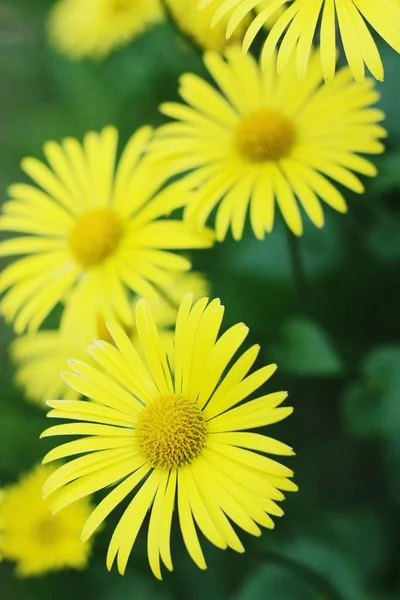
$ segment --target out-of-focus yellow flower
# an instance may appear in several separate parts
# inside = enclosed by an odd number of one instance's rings
[[[248,333],[248,328],[241,322],[219,335],[225,309],[217,298],[210,302],[205,296],[193,304],[193,294],[186,294],[181,303],[176,320],[173,365],[169,363],[148,303],[140,299],[134,312],[139,341],[134,346],[120,327],[108,326],[115,343],[97,342],[89,348],[96,367],[73,359],[69,363],[71,371],[64,374],[65,381],[88,399],[79,401],[52,400],[47,403],[54,409],[47,416],[65,419],[65,423],[51,427],[41,436],[85,436],[71,443],[63,443],[49,452],[44,459],[45,463],[69,457],[70,461],[50,476],[44,487],[44,493],[56,513],[84,495],[103,489],[106,494],[84,525],[81,538],[88,539],[114,509],[128,498],[128,504],[113,533],[107,555],[108,569],[116,560],[119,572],[123,574],[139,531],[148,515],[148,560],[154,575],[161,579],[161,561],[172,571],[170,536],[175,504],[187,552],[200,569],[207,568],[197,531],[218,547],[243,552],[244,548],[232,524],[255,536],[261,535],[261,527],[274,528],[273,517],[284,515],[276,502],[284,499],[284,492],[297,490],[292,471],[264,454],[291,456],[292,449],[279,441],[251,431],[282,420],[293,412],[291,407],[279,407],[287,397],[287,392],[276,392],[248,400],[275,372],[276,364],[270,364],[250,373],[259,351],[259,346],[253,346],[233,360]],[[84,457],[74,458],[77,453],[84,453]]]
[[[92,545],[81,540],[80,534],[82,527],[92,510],[88,496],[84,498],[60,513],[53,516],[48,505],[48,501],[43,500],[43,485],[56,469],[52,467],[39,465],[21,478],[19,482],[2,490],[0,497],[0,554],[3,559],[15,561],[17,575],[24,577],[41,575],[47,572],[67,568],[81,569],[86,566]]]
[[[198,9],[198,0],[165,0],[172,16],[179,28],[199,46],[204,49],[214,50],[220,52],[229,45],[242,39],[250,20],[244,20],[236,30],[231,39],[227,41],[226,34],[226,30],[229,20],[229,15],[222,18],[215,26],[211,26],[215,11],[213,6],[207,7],[202,10]]]
[[[98,317],[96,325],[86,339],[82,339],[76,331],[72,330],[67,320],[63,319],[59,330],[43,331],[17,338],[11,343],[11,355],[16,365],[16,381],[23,389],[28,400],[45,408],[46,400],[59,397],[72,400],[79,398],[79,394],[64,382],[60,374],[67,369],[69,359],[73,357],[82,360],[88,360],[89,356],[86,349],[87,345],[95,339],[110,341],[110,335],[104,323],[104,319]],[[192,292],[196,299],[209,293],[209,286],[206,278],[197,273],[189,272],[180,275],[159,289],[160,294],[148,302],[151,308],[159,330],[160,336],[169,357],[172,357],[173,347],[173,330],[179,305],[185,293]],[[127,329],[130,339],[135,343],[137,336],[134,320],[132,325]],[[133,301],[132,313],[137,302],[137,299]]]
[[[125,44],[144,31],[153,24],[162,20],[164,15],[160,0],[59,0],[50,13],[48,23],[48,30],[50,41],[58,50],[72,58],[78,59],[84,57],[99,58],[103,57],[115,48]]]

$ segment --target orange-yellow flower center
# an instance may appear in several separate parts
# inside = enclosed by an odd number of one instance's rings
[[[141,413],[136,426],[136,434],[139,446],[148,459],[152,466],[167,469],[172,469],[189,464],[201,453],[206,439],[206,423],[203,413],[195,402],[178,394],[160,396],[145,407]]]
[[[83,214],[76,222],[70,234],[69,241],[69,247],[74,257],[80,264],[86,268],[97,266],[104,262],[117,248],[122,238],[124,231],[123,223],[118,215],[112,209],[96,209]]]
[[[294,126],[289,119],[278,111],[266,108],[254,111],[246,115],[240,120],[235,133],[235,144],[237,149],[242,157],[253,163],[261,163],[267,161],[276,161],[285,157],[290,153],[295,140],[295,130]]]
[[[132,5],[132,0],[111,0],[109,6],[110,11],[119,14],[117,13],[122,13],[128,10]]]
[[[60,537],[60,529],[58,523],[53,519],[49,515],[49,518],[43,520],[37,525],[36,530],[36,535],[39,542],[44,545],[51,545],[55,543]]]

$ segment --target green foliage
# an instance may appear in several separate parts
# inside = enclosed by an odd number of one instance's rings
[[[286,322],[283,327],[283,342],[281,346],[276,349],[276,360],[285,371],[294,375],[313,376],[320,376],[339,375],[343,370],[342,361],[333,347],[327,335],[322,328],[309,319],[303,317],[297,318],[293,317]]]
[[[350,385],[345,392],[343,399],[343,412],[346,424],[352,433],[362,436],[382,436],[400,433],[400,412],[399,408],[400,388],[400,346],[394,347],[382,347],[374,349],[363,361],[361,367],[361,381]]]

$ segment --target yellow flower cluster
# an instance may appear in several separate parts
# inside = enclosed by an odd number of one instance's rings
[[[58,468],[40,467],[2,495],[0,514],[2,524],[1,551],[4,557],[16,561],[20,574],[31,575],[66,566],[81,568],[86,563],[89,547],[78,538],[87,541],[112,511],[129,499],[111,538],[107,558],[108,569],[115,561],[123,574],[134,544],[148,514],[148,560],[155,576],[161,578],[161,562],[172,571],[170,536],[175,505],[186,550],[201,569],[206,567],[198,531],[219,548],[245,551],[235,527],[256,536],[284,512],[277,503],[296,488],[291,470],[267,455],[291,456],[293,449],[257,430],[286,418],[293,408],[282,406],[287,392],[263,393],[249,399],[275,373],[274,363],[252,371],[260,348],[255,345],[236,356],[249,331],[241,322],[220,333],[224,310],[219,300],[209,300],[207,280],[192,272],[187,250],[211,248],[216,240],[222,243],[230,228],[235,240],[241,240],[247,220],[258,240],[272,231],[278,209],[291,232],[301,236],[305,215],[320,229],[324,224],[323,205],[345,214],[348,208],[343,191],[364,192],[363,176],[375,176],[376,168],[365,156],[383,152],[383,112],[374,106],[379,97],[373,80],[364,78],[364,64],[378,80],[383,78],[382,64],[367,22],[399,52],[400,8],[398,0],[380,2],[360,0],[203,0],[205,12],[198,12],[198,0],[167,0],[169,11],[181,29],[203,48],[208,80],[190,72],[181,76],[179,94],[183,101],[162,103],[161,112],[172,120],[155,130],[145,125],[134,132],[117,160],[118,132],[114,126],[86,134],[82,142],[72,138],[44,144],[44,160],[26,157],[20,165],[32,182],[12,184],[0,218],[0,231],[13,234],[0,243],[0,257],[15,257],[0,273],[0,313],[21,337],[12,342],[11,353],[17,367],[16,378],[30,400],[52,407],[48,416],[65,421],[46,430],[42,436],[75,436],[47,453],[44,462],[69,459]],[[59,0],[49,17],[49,34],[53,44],[72,57],[101,57],[164,17],[159,0]],[[260,61],[242,52],[236,41],[242,41],[246,51],[265,24],[269,30]],[[336,19],[349,66],[336,70]],[[40,329],[56,306],[62,314],[59,329]],[[101,489],[105,495],[93,509],[85,498]],[[320,48],[311,47],[321,15]],[[226,49],[225,31],[233,43]],[[27,500],[33,510],[23,512]]]

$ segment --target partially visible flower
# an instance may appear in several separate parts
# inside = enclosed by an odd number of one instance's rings
[[[275,392],[248,400],[275,372],[277,365],[271,364],[249,373],[258,355],[259,346],[255,345],[234,359],[249,330],[243,323],[238,323],[219,336],[224,310],[219,300],[200,299],[195,305],[191,294],[187,294],[180,305],[175,328],[173,363],[169,363],[147,302],[141,299],[136,306],[135,320],[139,342],[134,346],[123,330],[113,324],[109,328],[114,344],[96,340],[88,349],[97,367],[75,360],[70,361],[71,372],[64,373],[65,382],[89,399],[80,401],[54,400],[47,402],[53,409],[48,416],[65,419],[65,423],[51,427],[41,436],[87,436],[59,445],[44,457],[44,463],[81,454],[85,456],[73,458],[48,478],[44,491],[56,513],[85,495],[104,488],[106,494],[84,525],[81,538],[88,539],[113,510],[127,498],[129,502],[111,538],[107,558],[108,569],[116,559],[120,573],[124,572],[138,533],[148,515],[148,559],[155,577],[161,578],[161,561],[172,571],[170,536],[175,503],[184,542],[191,557],[201,569],[207,568],[198,536],[198,529],[216,547],[243,552],[244,548],[233,525],[255,536],[261,535],[260,527],[273,528],[274,523],[270,515],[278,517],[284,513],[276,502],[284,498],[282,491],[297,491],[297,486],[291,481],[292,471],[264,454],[289,456],[294,453],[290,447],[270,437],[249,431],[280,421],[292,413],[292,407],[279,407],[287,397],[287,392]]]
[[[300,81],[296,75],[295,57],[291,58],[280,75],[276,75],[276,57],[271,57],[267,68],[264,72],[251,55],[243,55],[238,47],[226,49],[225,57],[210,52],[205,54],[204,63],[220,90],[195,74],[186,74],[181,77],[179,93],[185,103],[163,103],[160,110],[175,121],[161,127],[152,144],[152,155],[166,178],[188,171],[185,182],[197,191],[185,209],[185,218],[203,226],[216,206],[216,232],[218,240],[223,240],[230,226],[235,240],[241,239],[248,212],[255,236],[260,239],[274,227],[276,205],[290,229],[298,236],[303,232],[301,207],[317,227],[323,227],[324,221],[321,200],[339,212],[347,212],[346,202],[335,183],[361,194],[364,190],[363,182],[353,173],[369,176],[376,175],[376,167],[360,155],[381,153],[385,148],[379,140],[387,135],[385,129],[378,124],[384,117],[383,112],[371,106],[380,98],[371,79],[356,85],[348,68],[342,69],[330,86],[324,86],[319,52],[313,53],[305,80]]]
[[[62,320],[60,329],[41,331],[16,338],[11,345],[11,355],[16,367],[16,382],[23,388],[25,395],[28,400],[45,408],[47,400],[60,397],[73,400],[78,399],[81,395],[64,382],[61,376],[61,372],[66,370],[70,358],[85,360],[91,359],[86,350],[88,344],[97,338],[110,341],[110,335],[100,314],[97,320],[97,325],[85,340],[77,332],[73,330],[66,319]],[[185,293],[192,292],[196,299],[209,293],[208,281],[198,273],[189,272],[181,274],[170,282],[159,288],[159,295],[148,301],[159,330],[160,338],[169,357],[172,357],[173,347],[173,330],[179,305]],[[138,338],[134,320],[132,324],[127,330],[130,339],[135,342]],[[132,303],[132,314],[137,301],[135,299]]]
[[[82,527],[93,509],[87,496],[60,513],[53,516],[50,510],[48,501],[43,500],[43,484],[56,470],[52,467],[39,465],[21,478],[19,482],[1,490],[0,503],[0,554],[3,559],[15,562],[17,574],[22,577],[36,576],[66,568],[83,569],[87,564],[91,549],[91,543],[81,541],[80,533]]]
[[[100,134],[89,132],[81,145],[76,139],[68,138],[60,143],[48,142],[43,149],[49,166],[34,158],[23,159],[22,168],[38,185],[17,184],[9,188],[11,199],[3,205],[0,220],[0,231],[11,231],[19,235],[0,243],[0,256],[24,255],[5,268],[0,275],[0,292],[7,290],[0,304],[0,311],[8,322],[12,322],[17,333],[36,331],[57,303],[65,301],[70,331],[86,340],[95,328],[98,315],[103,315],[105,320],[115,318],[130,327],[133,318],[129,291],[146,298],[157,297],[157,286],[167,284],[179,273],[190,269],[191,263],[187,258],[170,251],[209,247],[214,243],[211,230],[198,230],[179,219],[165,219],[173,210],[186,204],[191,196],[184,181],[164,187],[164,177],[144,153],[153,135],[152,128],[143,127],[130,138],[115,170],[118,133],[114,127],[107,127]]]
[[[85,57],[96,58],[102,58],[112,50],[125,44],[146,30],[152,25],[162,20],[164,15],[161,0],[58,0],[50,13],[48,21],[48,33],[50,41],[55,48],[72,58],[77,59]]]
[[[283,70],[291,56],[295,56],[298,75],[303,78],[307,71],[312,44],[315,34],[320,35],[321,61],[324,78],[328,81],[332,79],[335,73],[337,38],[337,24],[346,57],[354,78],[358,81],[364,81],[365,65],[376,79],[383,80],[384,70],[378,49],[371,33],[371,29],[375,30],[391,47],[400,53],[400,0],[211,0],[201,0],[200,7],[214,8],[215,15],[212,24],[228,20],[226,34],[228,39],[233,35],[237,27],[242,28],[243,20],[248,21],[253,9],[257,8],[258,15],[253,17],[243,41],[243,48],[247,52],[256,35],[270,18],[276,18],[264,44],[262,55],[262,66],[267,69],[271,58],[281,40],[278,55],[277,67],[279,73]]]
[[[214,7],[208,7],[200,11],[198,8],[198,0],[165,0],[168,7],[173,18],[182,32],[190,38],[201,48],[221,52],[229,45],[242,39],[247,25],[249,21],[244,20],[241,24],[235,31],[230,40],[226,40],[226,28],[229,21],[229,16],[224,17],[213,27],[211,27],[211,22],[214,15]]]

